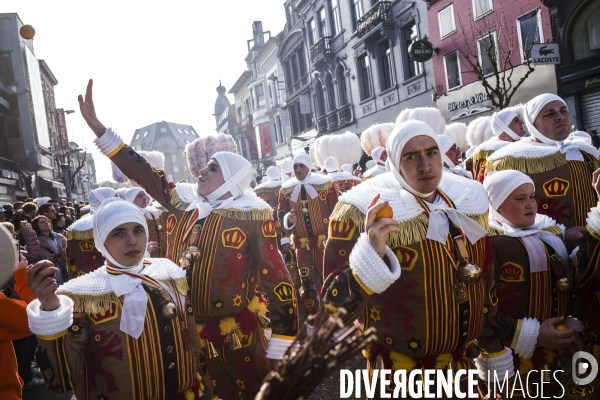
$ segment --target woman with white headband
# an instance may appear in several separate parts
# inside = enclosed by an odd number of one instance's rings
[[[473,179],[472,174],[463,167],[459,160],[462,151],[451,137],[444,135],[438,135],[438,141],[440,141],[442,158],[444,165],[444,172],[450,173],[462,177],[469,179]]]
[[[476,339],[479,347],[489,353],[498,353],[501,358],[511,358],[510,350],[503,347],[492,332],[484,329],[484,322],[494,319],[495,311],[493,300],[488,294],[493,286],[493,260],[485,254],[489,247],[489,240],[486,236],[488,202],[481,184],[455,175],[443,173],[441,149],[438,136],[430,126],[420,121],[410,120],[395,126],[386,143],[390,172],[366,181],[342,196],[331,218],[330,234],[325,253],[324,305],[345,308],[348,312],[344,322],[351,323],[363,309],[365,327],[376,327],[378,340],[367,349],[368,369],[406,370],[407,375],[414,369],[468,369],[471,362],[465,354],[467,344]],[[375,217],[381,212],[381,220]]]
[[[105,398],[120,400],[139,399],[213,399],[212,384],[205,372],[206,368],[196,327],[187,293],[188,289],[186,274],[179,266],[165,259],[143,258],[149,236],[146,220],[137,208],[119,198],[113,198],[104,202],[95,212],[93,223],[95,242],[106,259],[106,264],[98,270],[69,281],[56,290],[52,278],[46,277],[37,269],[31,269],[29,276],[29,286],[38,298],[27,307],[30,329],[37,337],[39,345],[37,359],[47,384],[53,391],[66,392],[74,389],[76,397],[83,400]]]
[[[512,348],[517,356],[514,367],[523,377],[531,370],[556,369],[561,357],[561,350],[577,343],[579,351],[584,349],[579,335],[572,328],[580,329],[579,324],[571,319],[564,320],[567,315],[572,314],[571,298],[574,293],[571,282],[567,276],[569,257],[563,241],[563,227],[547,216],[537,213],[534,182],[525,174],[512,170],[490,173],[483,184],[490,202],[489,213],[490,237],[495,266],[496,290],[498,301],[498,312],[504,316],[498,319],[498,328],[508,333],[503,340],[504,344]],[[495,369],[482,356],[475,361],[482,375],[487,376],[487,371]],[[560,324],[560,331],[555,326]]]
[[[571,236],[575,241],[584,233],[587,213],[596,203],[598,199],[596,194],[590,186],[593,172],[600,166],[598,159],[600,152],[592,146],[589,134],[571,133],[571,120],[567,106],[563,99],[553,94],[542,94],[529,101],[525,107],[524,118],[527,129],[531,136],[505,146],[490,155],[487,160],[486,173],[510,169],[517,170],[528,175],[535,183],[539,212],[552,218],[567,228],[578,228],[567,233],[567,246],[570,250]]]
[[[157,258],[162,258],[166,256],[167,250],[167,243],[166,231],[164,228],[165,222],[162,210],[155,208],[152,204],[152,198],[147,194],[145,190],[139,187],[129,188],[122,196],[128,202],[133,204],[139,208],[146,218],[149,230],[149,239],[148,250],[149,256]]]
[[[472,170],[475,177],[479,182],[483,182],[485,177],[485,167],[487,162],[487,158],[496,151],[511,143],[519,140],[528,133],[524,128],[524,122],[520,115],[523,111],[524,107],[523,105],[513,107],[507,108],[492,114],[490,122],[494,136],[482,143],[474,149],[469,159],[465,161],[465,165],[471,165],[470,169]]]
[[[84,274],[94,271],[104,265],[105,259],[95,244],[94,239],[92,222],[94,214],[104,201],[117,197],[117,191],[109,187],[102,187],[97,189],[92,190],[89,195],[89,203],[90,212],[80,218],[67,228],[66,236],[67,238],[67,268],[70,278],[75,278]]]
[[[216,394],[223,399],[254,398],[271,366],[275,366],[294,341],[297,334],[297,322],[294,289],[276,242],[276,228],[271,207],[247,189],[252,176],[252,165],[241,156],[227,151],[214,153],[204,168],[196,168],[203,164],[199,160],[188,159],[190,171],[197,171],[197,183],[172,183],[167,180],[165,172],[153,169],[147,161],[124,143],[112,129],[108,129],[96,118],[92,97],[92,82],[89,81],[85,99],[79,98],[82,115],[97,137],[96,144],[128,178],[133,179],[166,208],[167,257],[187,270],[190,283],[190,296],[195,319],[200,328],[200,337],[205,340],[208,370],[215,385]],[[256,288],[260,282],[269,299],[268,305]],[[270,321],[263,317],[268,309]]]

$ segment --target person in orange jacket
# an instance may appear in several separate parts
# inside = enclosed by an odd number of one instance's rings
[[[0,314],[3,318],[0,321],[0,391],[3,400],[18,400],[22,399],[22,387],[23,383],[18,374],[17,361],[11,341],[23,338],[32,335],[29,329],[26,308],[27,304],[34,300],[35,296],[27,285],[28,273],[28,262],[24,256],[20,254],[20,262],[15,266],[13,274],[16,280],[15,289],[22,300],[16,300],[8,298],[0,291]],[[49,261],[44,260],[37,263],[33,268],[42,268],[49,264],[51,266],[40,273],[49,276],[55,275],[58,271]]]

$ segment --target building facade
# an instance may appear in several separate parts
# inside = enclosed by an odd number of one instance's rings
[[[200,137],[192,126],[161,121],[135,130],[130,146],[135,150],[140,151],[158,151],[163,153],[165,157],[165,168],[169,181],[175,182],[179,182],[183,181],[191,183],[196,181],[189,171],[187,164],[187,156],[185,152],[185,146]]]
[[[569,1],[543,0],[544,4],[549,7],[554,35],[560,45],[561,64],[557,65],[556,74],[558,94],[565,99],[569,107],[574,125],[579,129],[584,129],[588,128],[600,132],[600,2],[592,0],[579,0]]]
[[[432,62],[417,62],[410,58],[408,50],[412,42],[427,37],[429,31],[425,4],[421,2],[361,0],[319,0],[311,2],[303,0],[290,2],[303,22],[304,40],[307,45],[312,99],[315,112],[318,135],[341,133],[347,130],[359,133],[375,123],[394,122],[402,109],[420,106],[434,106],[431,95],[434,85]]]
[[[486,79],[494,84],[497,76],[502,76],[502,70],[510,77],[513,88],[529,70],[527,60],[532,44],[552,41],[553,37],[551,29],[549,9],[536,0],[511,1],[503,0],[424,0],[428,7],[427,18],[429,22],[430,40],[437,52],[433,59],[436,87],[437,106],[447,122],[468,122],[483,115],[489,115],[496,111],[488,97],[485,90],[473,68],[467,61],[467,56],[478,62]],[[534,70],[517,90],[511,100],[510,105],[523,103],[539,94],[547,92],[556,93],[555,74],[554,65],[532,65]]]

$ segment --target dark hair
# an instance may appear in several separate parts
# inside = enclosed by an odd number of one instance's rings
[[[25,202],[22,207],[23,213],[28,214],[32,211],[37,211],[38,209],[38,205],[32,202]]]
[[[59,202],[55,199],[50,199],[46,202],[49,203],[57,203]]]
[[[40,206],[38,210],[39,214],[44,214],[48,212],[51,206],[53,208],[55,207],[51,204],[47,203],[41,206]]]
[[[21,208],[22,208],[22,207],[25,203],[22,201],[17,201],[13,203],[13,206],[15,210],[17,210]]]
[[[41,215],[33,219],[31,223],[32,227],[38,236],[42,234],[39,227],[39,222],[41,219],[45,219],[49,222],[51,231],[53,230],[52,222],[45,216]]]

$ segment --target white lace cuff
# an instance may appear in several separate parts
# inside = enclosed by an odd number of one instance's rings
[[[73,302],[69,297],[62,295],[58,295],[60,302],[60,307],[52,311],[45,311],[41,310],[41,303],[37,298],[28,305],[26,310],[28,315],[29,325],[31,332],[39,336],[50,336],[55,335],[67,330],[73,323]]]
[[[266,357],[270,359],[281,360],[287,350],[294,341],[295,337],[284,338],[278,335],[274,335],[280,337],[275,337],[271,336],[267,350]],[[298,350],[300,344],[296,343],[293,350]]]
[[[386,248],[386,254],[392,266],[388,266],[371,245],[369,241],[366,233],[362,233],[356,243],[350,255],[349,259],[352,270],[355,276],[363,288],[373,293],[382,293],[400,277],[401,270],[400,265],[395,255],[387,245]]]
[[[505,349],[497,353],[482,353],[481,355],[474,359],[474,361],[479,373],[479,377],[485,382],[494,381],[494,371],[500,379],[503,379],[508,371],[508,378],[514,377],[514,366],[512,353],[511,349],[505,347]]]
[[[282,237],[280,241],[281,246],[282,245],[286,244],[290,244],[291,242],[291,241],[290,237]]]
[[[287,215],[286,213],[283,220],[283,225],[284,229],[288,230],[292,230],[294,228],[295,224],[295,223],[290,226],[289,227],[288,218],[290,214],[288,211]]]
[[[124,147],[124,143],[118,134],[115,133],[111,128],[107,128],[104,134],[100,137],[94,140],[94,142],[103,154],[109,157],[111,157],[123,147]]]
[[[579,251],[579,246],[577,246],[577,247],[573,249],[571,253],[569,255],[569,260],[570,260],[574,259],[577,255]]]
[[[537,341],[537,338],[539,334],[540,324],[535,318],[524,318],[522,321],[522,325],[519,334],[517,342],[514,349],[516,354],[524,358],[531,358],[535,349]]]
[[[588,227],[588,229],[592,229],[593,231],[596,235],[600,235],[600,200],[596,206],[596,207],[591,208],[589,214],[588,212],[588,217],[586,220]]]

